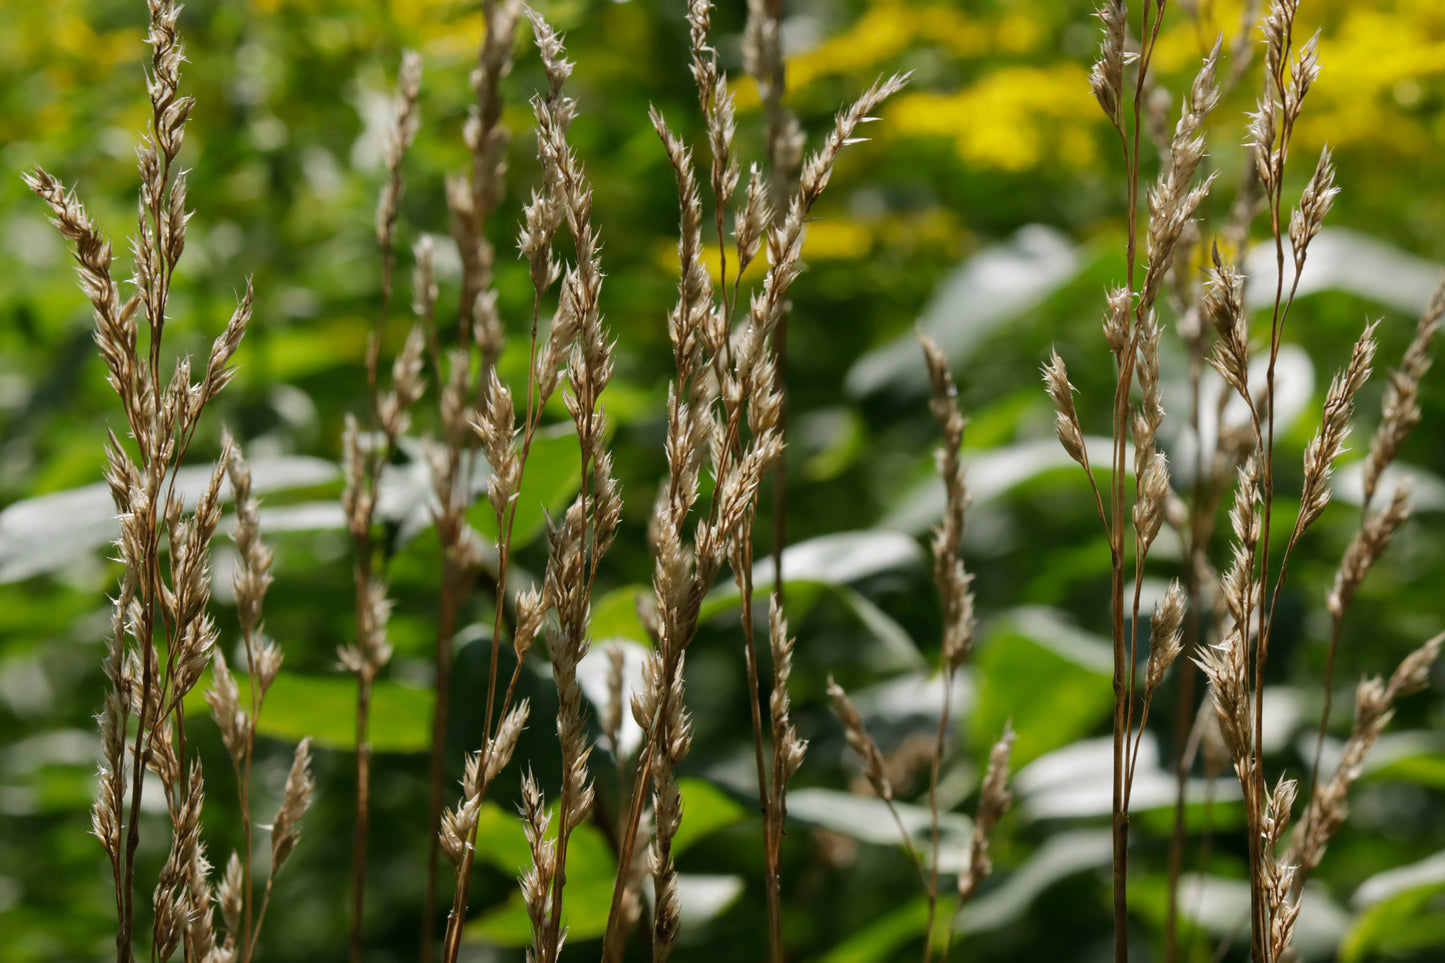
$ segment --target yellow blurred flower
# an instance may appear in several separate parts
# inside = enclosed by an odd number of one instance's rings
[[[787,60],[786,68],[789,88],[804,89],[822,77],[838,75],[866,75],[880,72],[904,52],[925,44],[939,47],[961,58],[975,58],[991,52],[1021,53],[1033,49],[1041,39],[1035,22],[1020,14],[1008,14],[997,20],[985,21],[970,17],[954,7],[940,4],[911,4],[898,0],[883,0],[869,9],[851,29]],[[756,107],[759,101],[755,86],[746,79],[736,82],[734,92],[739,110]]]
[[[1086,71],[1081,65],[1065,64],[1052,67],[1010,67],[995,71],[968,88],[952,94],[925,92],[904,94],[891,104],[885,117],[891,131],[903,135],[952,137],[960,157],[971,164],[1016,172],[1035,166],[1052,154],[1069,166],[1086,167],[1094,163],[1096,151],[1093,135],[1098,110],[1090,91]]]
[[[874,236],[868,225],[841,218],[826,218],[807,224],[803,249],[804,260],[816,261],[857,259],[867,254],[873,248]],[[677,243],[675,239],[660,239],[655,249],[654,262],[670,271],[676,271],[678,266]],[[704,244],[703,257],[715,284],[720,281],[722,265],[719,248],[714,244]],[[765,274],[768,263],[765,246],[743,274],[743,280],[760,281]],[[729,246],[727,264],[729,283],[736,277],[737,259],[735,250]]]

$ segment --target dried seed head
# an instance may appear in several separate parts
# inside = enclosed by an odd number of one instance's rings
[[[525,726],[530,710],[529,700],[523,699],[503,718],[487,751],[483,787],[490,784],[511,759],[520,733]]]
[[[403,185],[401,170],[405,155],[412,143],[419,128],[419,112],[417,107],[422,71],[422,59],[416,51],[403,51],[395,96],[393,129],[389,132],[385,149],[388,177],[379,196],[375,219],[375,230],[379,245],[386,250],[391,249]]]
[[[1406,351],[1399,369],[1392,373],[1384,396],[1382,421],[1372,441],[1364,468],[1365,505],[1372,500],[1383,472],[1394,460],[1401,444],[1419,422],[1421,413],[1418,401],[1420,382],[1432,363],[1431,352],[1434,338],[1445,310],[1445,279],[1435,290],[1419,321],[1415,334]]]
[[[273,580],[270,571],[273,560],[273,553],[260,539],[259,502],[252,494],[250,469],[239,446],[227,431],[223,428],[223,448],[231,454],[225,463],[232,490],[236,513],[236,523],[232,536],[240,560],[233,579],[238,615],[243,632],[248,638],[259,629],[263,602],[266,592]]]
[[[971,899],[984,879],[991,873],[992,864],[989,852],[989,837],[1011,805],[1012,797],[1007,786],[1011,748],[1015,735],[1010,723],[1006,723],[1002,735],[991,749],[988,766],[981,789],[978,810],[971,843],[970,860],[967,872],[960,875],[958,883],[961,905]]]
[[[1201,130],[1208,115],[1218,101],[1219,91],[1215,81],[1216,66],[1222,43],[1222,34],[1199,70],[1184,104],[1171,142],[1168,161],[1155,186],[1148,193],[1149,219],[1147,270],[1140,297],[1144,305],[1152,307],[1172,262],[1174,248],[1212,184],[1215,174],[1211,173],[1201,184],[1193,185],[1195,173],[1204,155],[1205,142]]]
[[[1174,580],[1170,584],[1163,601],[1157,605],[1151,620],[1150,648],[1146,672],[1146,698],[1156,689],[1182,649],[1182,620],[1186,606],[1184,594],[1178,581]]]
[[[422,374],[426,338],[421,324],[415,324],[411,329],[402,350],[394,360],[392,376],[392,388],[378,400],[377,413],[380,424],[387,437],[389,444],[394,444],[397,438],[405,434],[410,425],[410,409],[420,397],[425,387],[425,380]]]
[[[1082,432],[1072,398],[1075,389],[1069,381],[1065,364],[1057,352],[1051,349],[1050,362],[1043,367],[1043,378],[1056,412],[1056,432],[1061,444],[1068,455],[1082,466],[1087,467],[1087,457]]]
[[[524,7],[523,11],[532,23],[536,45],[542,58],[550,87],[550,99],[554,99],[559,95],[563,85],[574,67],[574,64],[566,60],[561,36],[557,34],[538,12],[530,7]]]
[[[1167,457],[1161,452],[1155,451],[1150,456],[1142,477],[1139,481],[1139,499],[1133,510],[1133,522],[1142,548],[1147,550],[1157,535],[1163,521],[1164,511],[1170,484]]]
[[[1289,234],[1297,267],[1302,266],[1309,243],[1318,233],[1339,189],[1334,182],[1334,170],[1330,149],[1326,146],[1322,151],[1315,173],[1304,189],[1298,206],[1291,214]]]
[[[736,215],[734,234],[739,261],[738,274],[744,273],[757,254],[767,227],[772,222],[773,212],[768,200],[768,190],[759,167],[755,164],[751,167],[745,205]]]
[[[790,720],[790,701],[787,689],[791,673],[793,654],[796,639],[788,635],[788,627],[776,590],[769,598],[769,636],[773,667],[773,683],[769,707],[776,766],[784,785],[790,780],[800,766],[808,743],[800,739]]]
[[[1124,48],[1127,16],[1127,5],[1125,0],[1102,0],[1095,13],[1102,23],[1103,29],[1099,56],[1092,68],[1090,77],[1091,87],[1098,102],[1112,122],[1118,126],[1123,84],[1123,69],[1126,57]]]
[[[1112,289],[1107,293],[1105,315],[1103,321],[1103,329],[1107,343],[1117,359],[1121,359],[1129,344],[1130,338],[1133,297],[1129,290],[1121,286]]]
[[[521,811],[523,826],[530,850],[530,865],[521,873],[520,884],[524,901],[533,928],[534,940],[530,957],[539,961],[547,958],[547,943],[549,907],[553,880],[558,868],[556,864],[556,841],[548,835],[550,816],[545,807],[545,800],[530,771],[523,777]]]
[[[1368,514],[1352,539],[1343,556],[1332,588],[1327,598],[1327,609],[1335,620],[1341,619],[1368,571],[1383,553],[1396,532],[1411,514],[1410,498],[1412,487],[1408,478],[1403,478],[1396,486],[1390,503],[1384,510]]]
[[[299,839],[301,818],[309,807],[315,786],[310,770],[309,736],[298,743],[283,794],[283,799],[271,829],[272,845],[272,872],[273,876],[282,866]]]
[[[430,234],[421,234],[414,243],[413,248],[414,265],[412,286],[413,292],[412,310],[430,329],[434,323],[435,305],[439,293],[435,278],[435,242]]]
[[[1391,699],[1421,691],[1428,686],[1430,670],[1438,658],[1442,645],[1445,641],[1445,632],[1432,638],[1407,656],[1392,675],[1387,688],[1387,696]]]
[[[226,929],[231,936],[238,939],[242,937],[241,918],[244,902],[245,888],[243,869],[239,855],[233,850],[228,860],[224,876],[218,891],[218,899]]]
[[[206,693],[206,699],[222,735],[223,741],[234,763],[240,767],[250,738],[250,723],[246,713],[240,708],[238,688],[221,652],[218,648],[214,653],[212,663],[213,683]]]
[[[1324,404],[1321,424],[1306,449],[1304,457],[1305,472],[1300,515],[1295,530],[1300,533],[1321,514],[1331,498],[1328,482],[1335,461],[1344,450],[1344,441],[1349,431],[1349,421],[1354,409],[1354,397],[1369,376],[1376,343],[1372,337],[1377,321],[1368,325],[1355,345],[1350,362],[1331,382]]]
[[[833,711],[843,725],[848,743],[863,760],[865,776],[881,799],[892,802],[893,794],[892,786],[885,773],[885,763],[877,744],[867,732],[860,715],[843,688],[836,683],[830,674],[827,688]]]

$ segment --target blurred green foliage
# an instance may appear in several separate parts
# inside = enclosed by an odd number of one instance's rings
[[[935,601],[914,540],[936,519],[924,377],[908,331],[920,319],[949,346],[967,412],[975,498],[966,547],[984,625],[942,791],[951,810],[972,811],[978,764],[1006,718],[1020,730],[1019,763],[1044,762],[1020,778],[1018,806],[996,841],[997,874],[965,916],[960,952],[975,960],[1103,960],[1108,949],[1106,816],[1089,787],[1108,782],[1088,741],[1107,734],[1107,605],[1108,551],[1078,471],[1057,452],[1036,367],[1052,343],[1068,358],[1087,432],[1104,433],[1113,377],[1098,326],[1105,284],[1123,275],[1123,180],[1115,146],[1085,82],[1097,35],[1084,0],[983,0],[970,4],[802,0],[788,5],[789,103],[816,135],[838,105],[887,70],[914,71],[869,142],[847,151],[811,228],[789,336],[791,540],[872,529],[870,536],[816,545],[827,562],[788,570],[797,655],[794,716],[812,744],[784,857],[785,934],[798,959],[864,962],[915,956],[925,913],[906,857],[837,794],[854,769],[823,696],[829,671],[855,691],[909,798],[927,789],[917,743],[937,714]],[[466,162],[460,134],[481,16],[460,0],[194,0],[181,18],[189,59],[181,86],[199,100],[184,146],[196,216],[172,299],[171,351],[200,352],[224,322],[247,273],[258,294],[236,381],[206,419],[197,451],[214,453],[224,419],[274,475],[257,468],[278,563],[265,620],[288,660],[262,721],[261,813],[276,801],[296,736],[315,734],[319,796],[279,890],[261,956],[276,961],[341,958],[350,847],[349,683],[334,664],[351,630],[351,578],[335,475],[288,475],[302,456],[336,462],[343,416],[364,404],[363,354],[380,287],[371,225],[394,70],[404,46],[426,55],[422,132],[408,162],[400,247],[447,224],[442,178]],[[119,423],[64,246],[16,175],[39,164],[73,184],[121,253],[134,216],[134,136],[145,120],[140,0],[3,0],[0,7],[0,368],[0,518],[0,570],[27,569],[0,587],[0,961],[105,958],[113,949],[108,867],[89,830],[102,644],[116,567],[59,503],[22,501],[99,482],[104,426]],[[1297,305],[1286,339],[1307,351],[1279,465],[1283,493],[1298,490],[1298,458],[1327,381],[1366,318],[1382,314],[1380,366],[1399,357],[1444,249],[1445,7],[1433,0],[1305,2],[1300,20],[1321,30],[1323,71],[1299,128],[1288,196],[1332,143],[1344,190],[1329,223],[1347,229],[1320,287]],[[641,638],[630,600],[651,577],[644,525],[664,466],[661,409],[672,364],[664,320],[675,289],[676,194],[646,111],[650,101],[690,135],[699,129],[681,3],[560,0],[543,6],[577,62],[575,143],[594,183],[619,373],[607,400],[628,514],[605,571],[598,637]],[[1439,959],[1445,906],[1445,702],[1437,689],[1405,704],[1305,902],[1309,953],[1348,959]],[[679,867],[690,881],[680,958],[755,961],[765,945],[760,824],[748,799],[749,735],[735,600],[722,593],[690,661],[689,701],[697,719]],[[436,541],[417,500],[389,515],[396,661],[379,689],[368,942],[377,961],[412,955],[423,879],[426,718],[438,564]],[[1401,456],[1420,477],[1421,509],[1361,592],[1341,651],[1336,710],[1360,674],[1385,672],[1445,620],[1445,381],[1433,376],[1423,388],[1424,423]],[[1322,600],[1358,512],[1333,506],[1293,564],[1270,659],[1271,773],[1307,768],[1328,627]],[[515,768],[493,790],[474,900],[473,959],[520,959],[521,926],[514,876],[522,863]],[[532,305],[524,266],[510,258],[517,212],[536,171],[526,98],[540,86],[540,66],[521,39],[505,117],[513,132],[507,202],[493,224],[502,312],[514,337],[502,373],[525,372],[521,331]],[[1188,811],[1194,867],[1206,817],[1217,827],[1189,959],[1204,960],[1226,931],[1246,848],[1225,788],[1211,804],[1201,779]],[[482,583],[460,634],[450,751],[454,776],[477,741],[493,601]],[[1141,961],[1157,950],[1171,797],[1140,794],[1133,879]],[[1239,2],[1196,0],[1167,15],[1157,65],[1174,90],[1220,31],[1237,31]],[[238,841],[232,776],[213,726],[196,704],[192,729],[208,774],[208,844],[216,862]],[[518,525],[523,569],[542,571],[542,505],[554,509],[576,483],[565,453],[544,447]],[[589,882],[611,877],[612,845],[602,831],[574,840],[572,953],[600,931]],[[1221,215],[1243,162],[1243,115],[1255,94],[1251,79],[1210,120]],[[536,719],[518,751],[549,787],[557,776],[545,666],[522,676]],[[739,78],[740,4],[714,16],[723,64]],[[756,157],[762,124],[750,82],[738,81],[741,143]],[[1174,685],[1154,720],[1162,765],[1172,767]],[[1364,391],[1355,449],[1377,422],[1382,377]],[[147,824],[142,862],[159,865],[166,834],[159,814]],[[597,752],[602,823],[615,813],[616,784]],[[394,464],[399,491],[415,491],[418,452]],[[218,617],[227,625],[225,549],[218,563]],[[441,316],[454,316],[456,293],[443,269]],[[1185,360],[1166,346],[1166,377],[1179,381]],[[1150,579],[1175,574],[1161,549]],[[22,513],[41,534],[18,541]]]

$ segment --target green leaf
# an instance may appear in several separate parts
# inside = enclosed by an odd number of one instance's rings
[[[1112,657],[1108,642],[1066,623],[1054,610],[1039,608],[1015,608],[990,626],[985,644],[980,646],[975,661],[979,688],[974,710],[974,732],[999,733],[1010,719],[1018,736],[1013,748],[1013,763],[1016,768],[1087,733],[1108,714],[1113,702],[1111,685]],[[981,741],[978,752],[987,753],[988,743]]]
[[[1411,865],[1383,872],[1365,881],[1354,896],[1355,902],[1367,904],[1346,933],[1340,948],[1341,963],[1355,963],[1375,955],[1394,954],[1436,946],[1445,946],[1445,915],[1441,911],[1441,897],[1445,892],[1445,850]]]
[[[901,625],[864,595],[851,587],[843,586],[835,588],[835,593],[882,645],[879,651],[869,653],[869,663],[878,671],[899,671],[914,670],[926,667],[927,662],[919,651],[913,639]]]
[[[356,681],[349,676],[316,676],[281,673],[268,692],[256,727],[259,735],[294,742],[309,735],[317,746],[354,752],[356,716]],[[434,693],[428,689],[415,688],[389,680],[376,680],[372,687],[368,734],[374,752],[421,752],[430,747]],[[210,717],[204,693],[212,682],[209,671],[185,699],[188,714]],[[242,706],[249,705],[250,694],[249,679],[239,673],[236,677]]]
[[[701,779],[683,778],[678,781],[683,800],[684,816],[674,837],[671,850],[675,858],[700,840],[717,831],[742,821],[746,815],[745,808],[711,783]]]
[[[1248,879],[1186,873],[1180,878],[1178,907],[1182,916],[1214,939],[1237,939],[1242,933],[1247,943],[1250,906],[1250,887]],[[1350,918],[1322,886],[1308,883],[1300,900],[1300,913],[1294,931],[1292,946],[1303,960],[1332,960]],[[1147,875],[1134,873],[1128,886],[1130,906],[1162,926],[1167,902],[1167,876],[1157,873]]]
[[[492,866],[504,874],[517,875],[529,865],[531,857],[522,822],[515,811],[508,811],[493,802],[484,802],[479,811],[475,850],[476,858]]]
[[[1445,789],[1445,734],[1425,731],[1402,731],[1384,734],[1371,751],[1364,768],[1365,778],[1408,781],[1438,789]]]
[[[1007,875],[998,886],[985,892],[964,908],[959,929],[974,932],[1011,926],[1023,918],[1039,895],[1063,879],[1109,865],[1112,858],[1112,844],[1110,831],[1087,830],[1061,833],[1052,837],[1031,854],[1021,867]]]
[[[922,553],[916,541],[910,536],[887,530],[854,530],[825,535],[788,546],[783,553],[783,572],[787,580],[813,581],[832,586],[848,584],[879,574],[917,567],[922,562]],[[771,586],[775,577],[772,559],[760,560],[754,567],[754,583],[756,587]]]
[[[982,345],[991,332],[1026,313],[1083,269],[1081,250],[1058,229],[1035,224],[1024,227],[1006,241],[996,243],[975,252],[938,285],[918,324],[933,338],[954,364],[960,363]],[[851,397],[863,398],[883,391],[916,396],[927,390],[922,352],[911,331],[861,356],[846,376],[845,388]]]
[[[785,581],[787,600],[788,618],[792,624],[799,624],[807,612],[828,587],[822,583],[814,581],[796,580],[790,578]],[[739,610],[741,606],[741,595],[735,583],[729,583],[717,589],[704,598],[699,610],[699,623]],[[754,616],[766,615],[768,602],[767,597],[771,584],[765,586],[754,585]]]
[[[894,801],[892,808],[880,798],[821,788],[810,788],[790,792],[788,796],[788,819],[804,825],[825,828],[861,841],[881,845],[903,845],[903,830],[917,847],[926,844],[930,831],[931,815],[928,807]],[[951,873],[966,868],[973,827],[972,820],[958,812],[944,812],[939,815],[940,845],[939,868]]]
[[[897,958],[896,953],[902,945],[921,934],[927,923],[927,900],[922,897],[918,897],[900,908],[884,915],[851,934],[841,943],[832,948],[822,959],[822,963],[876,963]]]
[[[1037,479],[1051,475],[1065,476],[1082,471],[1054,438],[1024,441],[989,451],[967,452],[964,462],[969,493],[975,505],[982,505]],[[941,519],[946,503],[944,485],[934,472],[929,472],[916,485],[894,500],[891,508],[879,524],[893,531],[922,535]],[[1086,435],[1085,444],[1096,478],[1107,478],[1111,441],[1106,438]]]
[[[650,647],[650,639],[637,614],[636,603],[639,597],[651,596],[651,587],[640,585],[628,585],[609,592],[594,603],[591,614],[590,631],[595,640],[628,639]]]
[[[574,425],[567,423],[538,430],[531,443],[516,503],[516,513],[512,530],[511,545],[514,550],[528,545],[542,534],[547,514],[555,516],[564,510],[570,500],[581,486],[581,463]],[[489,500],[483,498],[469,512],[470,520],[486,539],[495,542],[498,534],[495,513]]]
[[[598,829],[585,823],[573,829],[568,846],[562,922],[567,929],[569,941],[598,938],[605,933],[617,868],[607,843]],[[531,856],[521,822],[516,815],[507,815],[497,806],[484,806],[478,832],[478,856],[504,873],[516,876],[530,864]],[[499,906],[489,909],[465,926],[463,934],[467,940],[511,947],[528,946],[532,939],[532,927],[519,889]],[[558,822],[554,805],[548,834],[554,839]]]
[[[108,485],[103,482],[14,502],[0,512],[0,582],[15,581],[58,569],[107,545],[118,536],[119,527]],[[331,484],[337,476],[337,466],[332,462],[305,456],[281,456],[258,459],[252,463],[253,492],[259,494]],[[200,462],[180,468],[174,475],[174,490],[187,511],[192,511],[210,482],[212,465]],[[229,485],[222,485],[222,502],[231,498]]]

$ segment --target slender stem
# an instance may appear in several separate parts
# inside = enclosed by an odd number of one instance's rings
[[[457,585],[461,578],[449,556],[443,560],[439,622],[435,650],[436,673],[430,768],[430,795],[428,815],[428,845],[422,938],[422,961],[429,963],[434,958],[435,920],[438,892],[440,829],[445,779],[445,750],[451,685],[452,649],[458,606]]]
[[[256,924],[256,930],[259,932],[271,899],[274,874],[268,878]],[[254,942],[248,949],[243,959],[243,963],[252,963],[255,947]]]
[[[1336,657],[1342,631],[1343,615],[1343,610],[1333,617],[1330,642],[1327,649],[1324,673],[1324,700],[1316,736],[1316,743],[1311,767],[1310,790],[1302,823],[1298,830],[1302,838],[1307,838],[1314,811],[1313,804],[1318,795],[1320,787],[1319,777],[1324,744],[1332,711],[1332,683]]]
[[[650,726],[648,736],[640,752],[631,803],[618,851],[618,871],[615,879],[603,949],[603,963],[615,963],[621,959],[624,939],[621,930],[621,908],[627,880],[630,873],[631,858],[635,847],[645,796],[645,788],[651,773],[658,729],[663,706],[659,706]]]
[[[131,798],[124,864],[124,911],[117,934],[118,963],[130,963],[133,959],[132,937],[134,914],[134,861],[139,842],[139,821],[145,769],[143,762],[150,749],[145,739],[148,729],[148,713],[153,697],[154,679],[152,669],[154,658],[152,634],[154,606],[157,596],[156,583],[159,578],[155,553],[153,549],[149,554],[148,574],[152,580],[148,585],[147,609],[141,628],[142,695],[132,759]]]
[[[928,906],[927,928],[925,938],[924,963],[933,958],[933,931],[937,905],[940,850],[940,819],[937,792],[951,712],[951,700],[953,685],[953,673],[946,665],[943,672],[944,701],[938,724],[930,774],[929,793],[931,860],[927,890]]]
[[[1189,380],[1190,398],[1190,422],[1195,436],[1192,492],[1190,502],[1190,519],[1184,549],[1184,588],[1188,601],[1185,614],[1183,648],[1185,656],[1178,672],[1179,687],[1175,720],[1175,762],[1176,794],[1170,842],[1164,945],[1165,963],[1177,963],[1179,950],[1178,935],[1178,913],[1179,883],[1182,876],[1186,837],[1185,808],[1190,763],[1187,750],[1193,725],[1196,665],[1190,655],[1198,645],[1201,633],[1200,605],[1202,601],[1199,574],[1208,529],[1200,529],[1206,515],[1202,415],[1203,405],[1201,387],[1203,334],[1192,342]]]
[[[251,709],[251,715],[247,722],[247,739],[244,756],[244,766],[239,783],[240,807],[243,824],[243,899],[245,919],[242,940],[243,953],[249,953],[257,937],[253,924],[252,817],[250,807],[250,782],[256,726],[260,702],[255,664],[254,639],[253,630],[247,629],[244,634],[244,641],[247,658]]]
[[[781,963],[782,951],[780,893],[777,885],[779,870],[776,852],[772,844],[776,814],[771,803],[764,756],[763,735],[759,689],[760,685],[753,615],[752,549],[753,517],[743,520],[736,537],[735,574],[741,594],[741,617],[745,648],[745,660],[748,683],[750,717],[753,729],[753,744],[758,786],[759,809],[764,822],[764,841],[765,875],[769,922],[770,961]]]
[[[362,952],[362,932],[369,819],[369,793],[371,750],[368,738],[369,709],[372,683],[370,666],[365,666],[358,675],[357,717],[355,734],[356,742],[356,797],[353,851],[352,910],[349,938],[350,963],[360,963]],[[268,896],[270,884],[268,879]]]
[[[514,498],[505,509],[496,512],[498,528],[498,572],[496,584],[496,601],[484,720],[483,750],[490,753],[493,748],[491,740],[503,623],[503,615],[506,604],[511,541],[518,503]],[[531,445],[541,414],[541,401],[537,388],[536,367],[542,291],[535,291],[530,339],[527,407],[519,458],[518,485],[524,477]],[[468,903],[477,826],[473,826],[472,833],[457,872],[458,883],[448,921],[443,952],[444,963],[454,963],[460,950],[460,934]],[[519,658],[497,716],[499,720],[509,711],[522,666]]]

